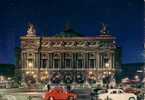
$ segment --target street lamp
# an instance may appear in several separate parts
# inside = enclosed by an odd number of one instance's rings
[[[110,65],[107,61],[107,63],[105,63],[106,72],[103,73],[106,75],[106,85],[108,86],[106,86],[108,89],[109,85],[111,72],[109,70]]]

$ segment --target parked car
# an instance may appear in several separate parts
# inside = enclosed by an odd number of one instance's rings
[[[136,88],[127,88],[123,90],[125,91],[124,92],[128,93],[132,93],[136,95],[140,94],[141,92],[142,91]]]
[[[41,92],[13,92],[15,93],[12,92],[10,93],[3,94],[0,96],[0,100],[42,100],[42,97],[43,93]]]
[[[43,99],[44,100],[77,100],[77,94],[71,92],[66,90],[61,87],[56,87],[53,89],[51,89],[44,94]]]
[[[102,93],[98,95],[98,100],[137,100],[137,96],[135,94],[129,93],[125,93],[123,90],[119,89],[109,89],[105,91],[102,91]]]
[[[138,100],[145,100],[145,90],[143,89],[139,95],[138,93]]]
[[[95,88],[91,90],[90,97],[91,95],[91,100],[96,100],[96,98],[98,98],[99,93],[100,95],[101,90],[104,90],[100,88]]]

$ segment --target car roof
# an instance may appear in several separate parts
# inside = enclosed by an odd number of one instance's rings
[[[117,91],[119,90],[124,91],[121,89],[108,89],[108,91],[114,91],[112,90]]]

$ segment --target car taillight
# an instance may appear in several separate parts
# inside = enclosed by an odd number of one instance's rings
[[[42,97],[43,100],[45,99],[45,94],[43,94]]]
[[[54,98],[52,97],[50,97],[49,100],[54,100]]]

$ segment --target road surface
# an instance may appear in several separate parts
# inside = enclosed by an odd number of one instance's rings
[[[0,100],[3,100],[3,98],[6,98],[6,100],[42,100],[41,95],[44,93],[42,92],[20,92],[16,90],[16,93],[14,89],[11,93],[11,90],[6,91],[6,89],[3,93],[1,90],[0,94],[1,92],[2,96],[0,96]],[[89,93],[90,95],[90,90],[88,89],[77,89],[73,90],[73,91],[78,94],[78,100],[90,100],[90,96]]]

